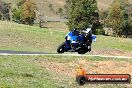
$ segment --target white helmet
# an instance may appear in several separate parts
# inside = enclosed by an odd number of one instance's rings
[[[91,30],[91,28],[87,28],[85,32],[85,33],[89,33]]]

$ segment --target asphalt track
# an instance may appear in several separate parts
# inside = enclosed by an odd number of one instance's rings
[[[12,55],[25,56],[36,56],[41,55],[54,56],[78,56],[82,57],[80,56],[89,57],[103,57],[108,58],[106,57],[113,58],[122,58],[126,59],[124,58],[128,59],[132,59],[132,57],[122,56],[115,56],[101,55],[90,55],[86,54],[82,55],[78,54],[64,54],[66,53],[63,54],[53,53],[39,52],[33,52],[23,51],[19,51],[5,50],[0,50],[0,55]]]
[[[22,51],[18,51],[6,50],[0,50],[0,54],[2,55],[3,54],[15,54],[17,55],[22,54],[26,54],[24,55],[28,54],[26,55],[31,54],[47,54],[49,53],[41,52],[34,52]]]

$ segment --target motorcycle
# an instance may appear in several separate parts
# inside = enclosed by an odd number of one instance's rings
[[[70,52],[78,52],[78,54],[84,54],[91,51],[91,45],[93,41],[96,41],[96,36],[94,35],[92,35],[92,31],[91,28],[87,28],[87,29],[80,32],[75,29],[76,30],[71,31],[67,34],[65,38],[67,40],[58,46],[60,47],[57,48],[57,52],[59,53]]]

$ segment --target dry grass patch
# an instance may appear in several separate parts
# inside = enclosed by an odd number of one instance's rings
[[[94,49],[89,53],[87,54],[98,55],[102,55],[115,56],[125,56],[132,57],[132,52],[128,51],[119,50],[109,49],[108,50],[104,49],[100,50],[102,49],[98,50],[100,49],[95,49],[94,51]]]
[[[132,76],[132,64],[128,62],[122,61],[91,61],[83,60],[71,62],[65,63],[54,62],[46,60],[44,61],[40,61],[39,63],[41,67],[42,65],[42,67],[47,69],[55,73],[60,74],[67,76],[69,76],[74,77],[76,74],[76,70],[79,65],[80,65],[88,72],[86,73],[102,74],[131,74]]]

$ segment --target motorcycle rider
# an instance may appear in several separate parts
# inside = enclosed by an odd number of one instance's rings
[[[78,36],[79,34],[80,33],[84,33],[84,41],[82,42],[87,42],[91,47],[92,41],[92,25],[89,25],[89,28],[85,29],[82,29],[82,32],[79,32],[80,31],[76,29],[78,28],[74,28],[72,32],[73,32],[73,36]]]
[[[92,25],[89,25],[89,28],[83,30],[83,31],[85,35],[85,41],[88,46],[89,53],[91,50],[92,38]]]
[[[83,34],[83,39],[85,39],[81,42],[77,39],[76,41],[72,41],[74,42],[72,43],[79,42],[83,44],[84,44],[84,43],[88,45],[88,51],[90,52],[91,51],[92,37],[92,25],[88,25],[90,26],[86,29],[86,28],[81,30],[79,33],[79,30],[76,29],[78,28],[74,28],[72,32],[73,32],[73,36],[79,36],[80,32],[81,33]]]
[[[94,38],[95,40],[97,39],[93,37],[92,32],[92,26],[88,26],[90,27],[83,29],[85,30],[79,30],[75,28],[67,34],[65,38],[67,40],[58,46],[60,47],[57,48],[57,52],[60,53],[69,52],[67,51],[74,52],[78,52],[80,54],[85,54],[86,52],[90,52],[91,51],[91,47],[92,41]]]
[[[74,28],[72,32],[73,32],[73,36],[77,36],[75,40],[71,42],[74,43],[79,43],[79,42],[83,44],[87,44],[88,46],[88,51],[90,52],[91,51],[92,37],[92,25],[89,25],[89,27],[81,30],[80,32],[77,28]],[[83,41],[78,40],[79,36],[79,34],[80,34],[83,33]],[[75,45],[74,48],[76,48]]]

